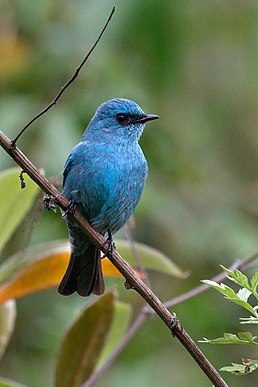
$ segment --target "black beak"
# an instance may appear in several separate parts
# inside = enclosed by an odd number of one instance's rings
[[[148,121],[154,120],[159,118],[159,116],[154,114],[145,114],[135,120],[134,122],[137,123],[141,123],[143,124],[147,122]]]

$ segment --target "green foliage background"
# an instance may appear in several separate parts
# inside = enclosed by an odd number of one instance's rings
[[[47,176],[61,175],[64,163],[70,151],[79,140],[96,107],[105,100],[115,97],[131,98],[140,104],[146,112],[160,114],[160,120],[148,125],[140,142],[149,162],[149,176],[144,194],[135,215],[136,223],[134,234],[135,239],[160,249],[191,274],[187,280],[173,280],[163,275],[151,275],[153,289],[165,301],[199,284],[200,279],[209,278],[219,271],[219,264],[229,266],[234,259],[243,257],[257,250],[258,208],[258,55],[258,4],[250,0],[220,1],[194,0],[190,1],[140,0],[80,0],[10,1],[2,0],[0,4],[0,82],[1,86],[0,105],[1,128],[11,139],[25,123],[53,98],[72,73],[94,41],[114,4],[117,9],[111,25],[78,79],[67,91],[58,105],[29,128],[17,145],[40,167],[44,168]],[[61,298],[54,289],[18,300],[18,316],[15,334],[0,367],[0,373],[31,386],[44,387],[50,383],[54,359],[60,337],[82,305],[89,301],[75,297]],[[208,386],[208,381],[179,343],[170,337],[159,319],[153,317],[143,328],[113,366],[99,382],[97,386],[191,386],[194,379],[197,386]],[[227,331],[238,332],[237,307],[225,304],[215,293],[208,293],[177,307],[175,311],[188,332],[197,340],[204,336],[217,337]],[[29,243],[66,237],[67,232],[63,221],[59,215],[43,213]],[[251,349],[203,345],[202,349],[217,369],[230,361],[239,362],[242,357],[258,358]],[[225,375],[228,385],[248,386],[257,384],[257,373],[244,378]],[[137,310],[142,302],[133,292],[124,292],[123,299],[132,302]],[[13,240],[5,255],[20,247],[26,236],[17,231],[16,246]],[[3,150],[0,154],[0,169],[15,165]]]

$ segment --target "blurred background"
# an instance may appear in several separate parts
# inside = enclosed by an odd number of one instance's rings
[[[65,160],[79,139],[97,107],[108,98],[121,97],[133,99],[148,113],[159,114],[161,120],[148,124],[140,142],[149,163],[149,175],[143,196],[135,214],[134,238],[161,250],[191,276],[182,280],[151,273],[150,277],[153,289],[163,301],[198,286],[201,279],[211,278],[220,271],[220,264],[229,267],[236,258],[242,258],[256,251],[258,247],[258,34],[258,3],[251,0],[233,0],[215,1],[209,0],[175,1],[157,0],[77,0],[13,1],[0,0],[0,106],[1,128],[11,139],[37,113],[50,102],[72,74],[97,37],[112,7],[116,5],[116,13],[107,31],[77,80],[70,86],[56,106],[27,130],[17,144],[37,166],[44,169],[47,177],[61,176]],[[80,308],[88,301],[75,296],[68,298],[59,297],[55,288],[17,301],[17,321],[14,335],[0,367],[0,374],[14,379],[31,387],[45,387],[51,384],[55,356],[61,336]],[[96,386],[118,387],[173,386],[210,385],[208,380],[179,343],[171,337],[159,318],[151,318]],[[212,290],[173,309],[183,325],[196,341],[205,337],[211,338],[250,329],[239,325],[238,317],[244,317],[243,311],[225,300]],[[258,358],[257,353],[250,348],[231,346],[207,346],[200,344],[201,348],[215,367],[219,368],[232,362],[241,362],[241,357]],[[34,243],[68,237],[65,225],[59,214],[42,213],[29,243]],[[243,378],[222,374],[229,385],[241,386],[257,385],[258,373]],[[135,311],[142,305],[141,298],[132,292],[121,291],[121,299],[133,304]],[[0,156],[0,170],[15,164],[2,150]]]

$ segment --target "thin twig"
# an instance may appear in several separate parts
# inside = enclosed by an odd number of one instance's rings
[[[202,284],[189,291],[170,300],[164,303],[164,305],[168,308],[170,308],[198,295],[211,288],[207,285],[206,284]],[[258,251],[256,251],[256,252],[249,256],[248,256],[242,260],[238,260],[232,264],[229,268],[229,270],[234,271],[237,269],[240,270],[245,270],[250,264],[252,262],[257,258],[258,258]],[[227,275],[224,271],[212,278],[212,281],[217,282],[219,282],[225,279],[226,279]],[[153,315],[153,310],[149,307],[149,313]]]
[[[199,366],[215,386],[220,387],[227,387],[226,383],[204,355],[199,348],[177,320],[162,303],[158,298],[136,274],[123,258],[115,251],[110,254],[107,244],[102,236],[95,230],[91,226],[77,209],[69,215],[74,219],[92,243],[96,245],[103,252],[132,286],[155,311],[177,339],[179,340]],[[63,210],[67,209],[69,202],[40,172],[32,163],[17,147],[13,147],[12,141],[6,135],[0,131],[0,144],[3,148],[16,162],[42,189],[46,193],[53,196],[56,202]]]
[[[25,126],[12,141],[12,146],[14,147],[16,146],[16,142],[29,126],[41,116],[45,114],[48,110],[56,104],[61,96],[64,92],[69,86],[77,77],[81,69],[84,65],[99,42],[107,27],[115,11],[115,7],[114,6],[102,30],[97,39],[92,47],[88,52],[84,58],[81,63],[76,69],[74,73],[70,79],[68,80],[64,86],[62,86],[59,92],[51,103],[41,111],[28,122]]]

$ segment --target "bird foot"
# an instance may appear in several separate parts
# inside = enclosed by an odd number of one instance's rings
[[[45,209],[49,211],[52,211],[56,213],[56,204],[55,197],[51,195],[45,194],[43,197],[44,210]]]
[[[135,289],[136,289],[127,278],[124,283],[124,286],[126,290]]]
[[[75,211],[77,207],[77,205],[75,201],[71,200],[70,200],[68,204],[68,206],[67,206],[65,211],[63,211],[62,216],[64,219],[69,213],[72,214],[75,212]]]
[[[111,232],[110,231],[109,229],[108,231],[108,237],[105,242],[104,245],[107,243],[108,244],[108,248],[106,252],[103,256],[102,258],[104,258],[108,256],[110,254],[111,256],[116,249],[115,243],[114,243]]]

